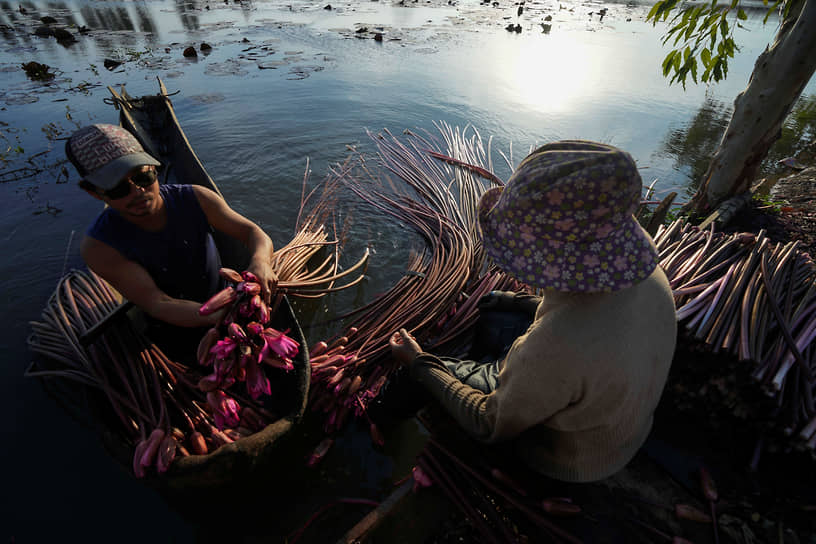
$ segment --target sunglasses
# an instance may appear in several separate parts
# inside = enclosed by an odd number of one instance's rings
[[[145,171],[140,171],[133,174],[124,179],[112,189],[106,190],[101,194],[112,200],[120,199],[129,195],[131,190],[131,184],[141,188],[147,188],[157,181],[157,172],[152,169]]]

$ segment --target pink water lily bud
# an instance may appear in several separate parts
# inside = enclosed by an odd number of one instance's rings
[[[241,326],[237,323],[234,322],[229,325],[228,330],[229,335],[236,340],[241,341],[247,341],[247,336],[245,332]]]
[[[307,461],[307,466],[312,467],[316,466],[325,456],[333,444],[334,440],[330,437],[326,437],[321,441],[312,453]]]
[[[221,390],[216,390],[207,393],[207,400],[209,405],[213,411],[213,416],[219,429],[229,427],[234,427],[238,425],[240,421],[239,412],[240,406],[236,401]]]
[[[209,315],[235,301],[237,297],[238,293],[233,287],[229,286],[214,295],[199,308],[199,314],[203,316]]]
[[[246,368],[246,379],[247,389],[252,399],[256,400],[262,395],[271,395],[271,384],[258,363],[253,361],[248,364]]]
[[[250,282],[259,283],[259,280],[257,276],[253,273],[247,270],[241,272],[241,276],[245,281]]]
[[[209,363],[210,351],[217,341],[219,336],[217,328],[213,327],[208,330],[202,338],[197,349],[197,359],[200,364],[205,365]]]
[[[240,273],[230,268],[222,267],[219,271],[219,275],[226,280],[235,283],[240,283],[243,279]]]
[[[137,478],[142,478],[145,476],[145,472],[144,468],[141,464],[141,459],[148,444],[147,439],[139,441],[135,447],[133,460],[132,467],[134,474]]]
[[[257,322],[253,321],[248,323],[244,327],[247,333],[251,335],[260,336],[263,331],[263,326]]]
[[[294,369],[294,365],[292,360],[284,357],[280,357],[273,353],[267,353],[261,357],[261,362],[269,366],[286,370],[287,371]]]
[[[254,309],[250,306],[249,302],[242,302],[238,307],[238,313],[241,317],[246,318],[251,318],[255,313]]]
[[[259,283],[253,282],[245,281],[238,284],[236,288],[237,292],[245,293],[251,296],[258,295],[261,291],[261,287]]]
[[[164,438],[165,434],[164,430],[157,428],[152,431],[147,440],[147,445],[139,462],[140,462],[141,466],[146,468],[154,464],[158,449],[162,439]]]
[[[160,473],[165,473],[168,469],[170,465],[175,458],[178,444],[175,438],[171,435],[167,435],[162,440],[159,446],[156,465],[157,471]]]
[[[236,341],[229,337],[226,337],[221,340],[217,341],[215,345],[210,349],[210,353],[211,353],[218,359],[222,359],[228,357],[236,347],[238,345]]]
[[[221,377],[214,373],[209,375],[205,376],[199,380],[198,385],[199,390],[203,392],[209,392],[219,388],[221,385],[222,381]]]
[[[236,430],[234,429],[228,428],[221,431],[229,438],[234,441],[240,440],[240,439],[244,437]]]
[[[189,442],[190,448],[193,453],[197,455],[205,455],[208,453],[208,449],[206,441],[202,433],[198,431],[194,431],[189,438]]]
[[[260,323],[264,324],[268,323],[271,317],[269,309],[267,305],[262,300],[260,306],[256,312],[256,317]]]
[[[211,437],[214,443],[217,447],[234,442],[234,441],[218,429],[214,428],[211,428]]]
[[[412,475],[414,482],[414,492],[420,487],[429,487],[433,485],[433,481],[431,479],[419,466],[415,466],[412,470]]]
[[[284,332],[278,331],[273,328],[265,328],[262,334],[265,342],[264,351],[272,351],[279,356],[289,358],[295,357],[299,350],[299,343],[285,334],[289,331]]]

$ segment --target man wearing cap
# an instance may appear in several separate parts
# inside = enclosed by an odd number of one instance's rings
[[[191,185],[160,185],[157,181],[157,160],[146,152],[132,134],[119,126],[107,124],[94,124],[75,131],[66,143],[66,154],[81,176],[80,187],[93,197],[108,205],[88,229],[81,245],[81,255],[89,267],[112,285],[126,298],[157,320],[180,327],[201,327],[213,324],[221,315],[199,316],[198,308],[219,288],[220,259],[211,235],[211,229],[216,229],[242,242],[252,254],[248,269],[259,277],[267,303],[277,280],[269,264],[273,246],[269,237],[254,223],[232,210],[219,195],[207,188]]]
[[[530,466],[546,476],[568,482],[584,482],[604,479],[626,466],[647,438],[652,426],[654,412],[665,385],[676,342],[675,306],[668,280],[658,265],[654,243],[632,216],[641,198],[642,182],[632,157],[613,147],[592,142],[564,141],[544,145],[523,160],[505,187],[488,190],[479,201],[479,220],[485,249],[494,262],[517,279],[544,293],[531,315],[532,323],[512,344],[503,359],[484,365],[426,354],[405,328],[393,334],[390,343],[395,359],[410,366],[411,376],[423,385],[471,436],[489,443],[512,440],[513,449]],[[517,298],[507,293],[492,296],[505,305]],[[517,306],[530,306],[530,297],[524,297]]]

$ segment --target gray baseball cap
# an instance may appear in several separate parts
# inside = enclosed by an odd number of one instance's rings
[[[66,155],[83,178],[98,188],[105,190],[111,189],[119,183],[129,172],[138,167],[147,165],[160,166],[160,162],[146,152],[138,141],[130,132],[119,126],[108,124],[94,124],[82,128],[73,133],[66,144]]]

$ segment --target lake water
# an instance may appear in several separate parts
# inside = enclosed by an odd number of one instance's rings
[[[755,59],[773,37],[776,23],[760,24],[764,11],[759,2],[736,38],[742,49],[730,65],[728,80],[713,86],[669,86],[659,69],[666,52],[659,39],[665,28],[644,22],[648,4],[553,1],[527,2],[520,18],[515,4],[502,0],[496,8],[476,1],[395,3],[363,0],[350,3],[281,2],[151,1],[0,2],[0,154],[1,241],[6,259],[0,266],[3,322],[0,342],[6,354],[0,373],[0,395],[6,419],[1,456],[7,500],[0,518],[0,539],[22,542],[81,542],[192,541],[197,532],[106,456],[91,434],[74,423],[42,393],[37,383],[22,376],[30,358],[24,343],[30,327],[65,270],[83,266],[78,256],[78,240],[100,206],[77,189],[75,172],[62,173],[62,139],[78,126],[96,122],[117,122],[117,112],[104,102],[108,86],[126,85],[130,95],[156,94],[159,75],[171,91],[178,116],[194,148],[232,206],[261,225],[279,246],[291,237],[307,158],[315,182],[325,177],[329,165],[343,159],[349,146],[370,149],[365,130],[433,129],[434,120],[460,126],[471,125],[517,163],[533,145],[564,138],[599,140],[628,150],[638,162],[645,184],[657,179],[658,196],[677,189],[684,200],[728,120],[730,103],[746,84]],[[352,297],[366,302],[393,282],[405,265],[405,239],[399,227],[358,218],[347,258],[366,244],[373,248],[368,280]],[[375,452],[353,434],[335,447],[366,474],[375,465],[377,477],[346,493],[379,499],[387,478],[397,479],[410,459],[410,450]],[[46,14],[76,35],[78,42],[65,48],[52,38],[32,35]],[[56,76],[48,85],[29,81],[19,65],[31,61],[48,64]],[[348,307],[351,297],[336,297],[305,319],[317,322]],[[206,41],[213,50],[188,60],[181,51]],[[780,157],[796,150],[796,134],[788,135],[789,147],[774,151]],[[505,179],[511,170],[495,155],[497,173]],[[104,67],[105,58],[124,62],[110,71]],[[509,23],[522,25],[522,33],[504,30]],[[805,100],[813,101],[814,82],[805,90]],[[316,335],[326,334],[331,327],[313,328]],[[91,31],[78,35],[75,26],[85,26]],[[292,531],[306,520],[291,519]],[[597,13],[602,6],[609,10],[601,21]]]

